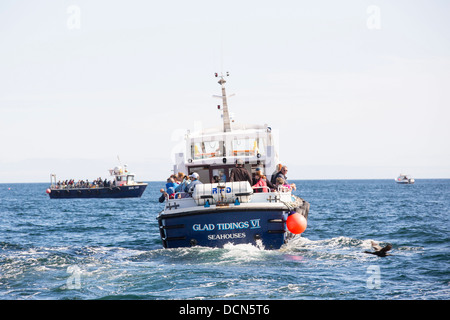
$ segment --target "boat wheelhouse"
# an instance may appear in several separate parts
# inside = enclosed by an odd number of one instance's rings
[[[290,187],[282,186],[273,189],[266,187],[261,190],[253,189],[248,181],[231,181],[231,172],[236,166],[236,161],[241,160],[245,169],[254,177],[257,171],[261,171],[269,178],[277,172],[279,161],[274,132],[267,124],[261,125],[236,124],[230,119],[225,88],[225,80],[223,74],[219,80],[222,90],[222,106],[223,126],[203,129],[192,132],[188,131],[185,137],[185,151],[175,154],[174,173],[182,172],[188,175],[197,173],[202,184],[197,185],[192,193],[180,192],[166,197],[164,210],[157,216],[162,241],[165,248],[196,246],[220,247],[230,242],[234,244],[247,243],[263,246],[268,249],[277,249],[296,236],[288,229],[287,222],[292,214],[300,215],[305,222],[305,228],[310,204],[293,194]]]
[[[265,169],[262,171],[271,174],[276,171],[276,166],[278,163],[278,154],[274,144],[274,139],[271,128],[266,125],[237,125],[232,127],[234,131],[222,132],[219,127],[206,129],[195,132],[188,132],[185,137],[186,143],[186,153],[176,153],[176,163],[174,167],[174,172],[184,172],[191,175],[195,171],[200,175],[200,180],[204,183],[211,182],[215,176],[219,177],[220,181],[225,182],[230,181],[230,174],[235,165],[237,159],[243,159],[245,163],[244,166],[250,173],[255,173],[257,168]]]

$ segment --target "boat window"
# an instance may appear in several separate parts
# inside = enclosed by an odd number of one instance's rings
[[[260,156],[265,154],[265,139],[261,137],[254,138],[246,137],[242,137],[244,138],[239,137],[232,140],[232,156],[256,156],[259,152]]]
[[[199,180],[203,183],[210,183],[209,167],[207,166],[202,166],[200,167],[190,167],[188,173],[189,175],[195,172],[199,174]]]
[[[193,142],[191,146],[191,155],[192,159],[202,159],[222,156],[223,145],[223,141],[202,141],[200,142]]]
[[[213,179],[212,179],[211,183],[214,183],[214,177],[217,176],[220,182],[226,182],[227,180],[226,171],[225,173],[226,168],[217,168],[212,170],[212,175]]]
[[[127,184],[133,183],[134,181],[134,176],[132,175],[128,175],[127,178]]]

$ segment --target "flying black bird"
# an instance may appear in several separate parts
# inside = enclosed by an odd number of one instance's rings
[[[389,244],[382,248],[382,247],[377,244],[373,241],[371,241],[372,246],[375,251],[373,252],[368,251],[364,251],[364,253],[372,254],[376,255],[380,257],[384,257],[390,255],[392,255],[386,252],[392,249],[392,245],[390,244]]]

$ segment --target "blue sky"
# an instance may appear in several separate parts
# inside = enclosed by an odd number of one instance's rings
[[[289,166],[291,179],[394,178],[402,171],[418,178],[450,178],[450,97],[450,29],[448,1],[220,1],[86,1],[18,1],[2,0],[0,7],[0,182],[46,182],[51,172],[62,178],[89,179],[107,176],[107,170],[117,164],[117,155],[143,180],[164,180],[172,170],[171,154],[182,132],[199,124],[205,127],[221,123],[213,96],[221,91],[213,72],[229,71],[227,92],[236,94],[228,103],[238,122],[267,123],[278,131],[281,161]]]

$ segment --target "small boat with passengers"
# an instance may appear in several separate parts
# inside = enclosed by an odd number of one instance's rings
[[[201,182],[190,192],[183,191],[170,194],[166,193],[164,208],[157,217],[161,237],[164,248],[188,247],[192,246],[221,247],[228,243],[237,244],[251,244],[268,249],[278,249],[284,244],[297,237],[305,230],[310,206],[308,202],[293,194],[291,186],[284,184],[271,189],[267,186],[253,188],[249,181],[236,181],[233,177],[233,171],[237,166],[246,169],[254,178],[257,172],[270,173],[277,173],[276,167],[279,163],[278,152],[272,130],[267,124],[261,125],[236,124],[230,118],[227,101],[224,76],[216,74],[222,89],[222,107],[218,106],[222,112],[223,126],[202,129],[196,132],[188,131],[185,137],[185,151],[175,154],[174,174],[182,172]]]
[[[135,174],[129,172],[127,165],[122,166],[117,166],[113,169],[108,170],[112,178],[113,179],[107,180],[98,179],[92,182],[86,181],[80,181],[76,182],[72,179],[65,182],[56,182],[56,174],[51,174],[51,186],[45,191],[51,199],[72,198],[126,198],[141,197],[148,184],[143,182],[135,182]]]
[[[408,175],[402,173],[395,179],[396,183],[401,184],[414,184],[415,180]]]

